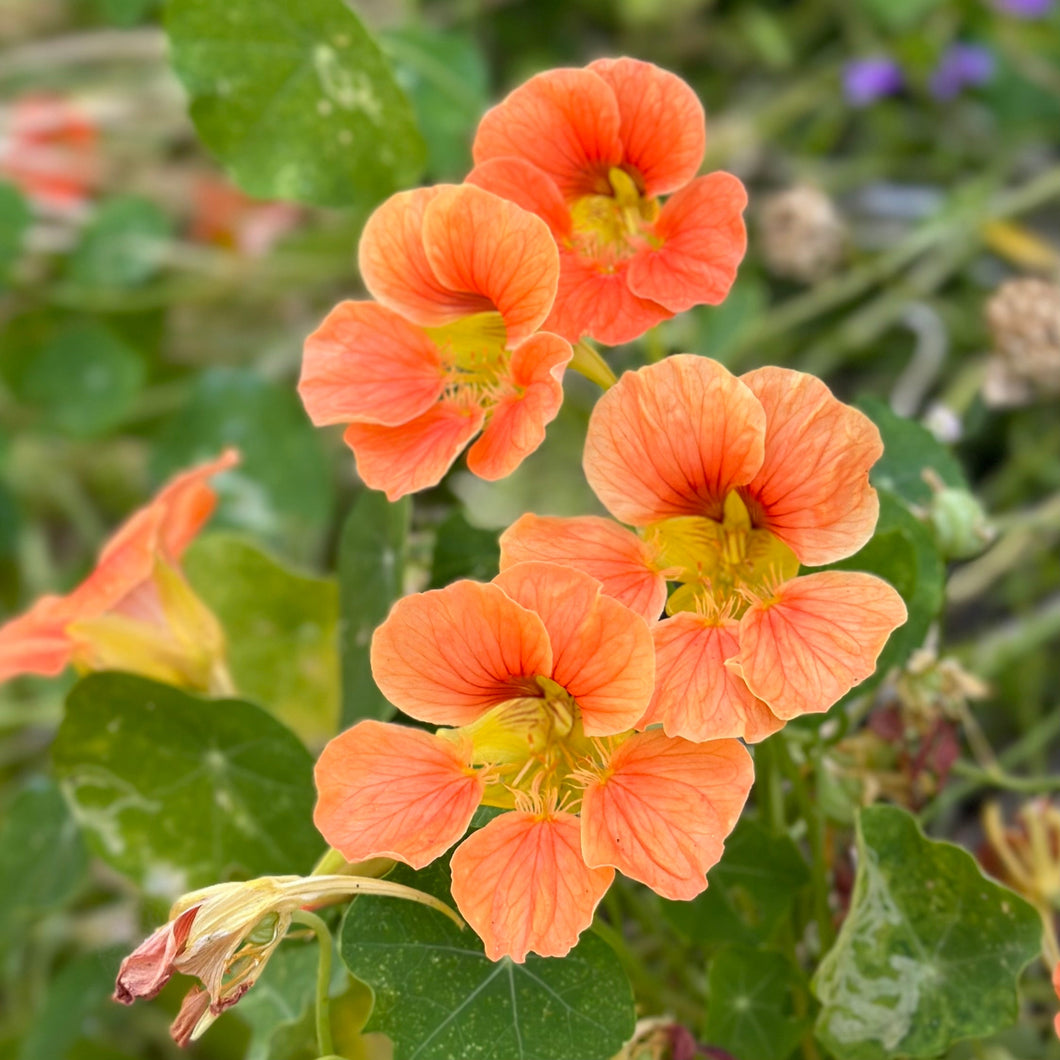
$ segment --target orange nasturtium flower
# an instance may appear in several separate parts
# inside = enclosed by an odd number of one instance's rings
[[[0,179],[10,180],[30,199],[42,208],[61,213],[78,212],[87,201],[98,179],[99,159],[96,126],[76,105],[60,97],[47,94],[29,94],[13,102],[6,128],[0,126]]]
[[[215,617],[190,588],[179,566],[180,556],[215,509],[216,496],[206,480],[238,463],[238,452],[229,449],[215,460],[175,476],[150,503],[133,514],[105,545],[90,576],[67,596],[43,596],[24,614],[0,627],[0,681],[25,673],[55,676],[71,663],[80,672],[113,669],[134,672],[164,682],[204,691],[231,692],[224,662],[224,636]]]
[[[182,1047],[205,1032],[221,1012],[235,1004],[252,987],[302,908],[332,904],[362,893],[402,898],[430,906],[461,923],[449,907],[427,894],[394,882],[348,875],[262,877],[246,881],[217,884],[182,896],[171,908],[168,920],[121,962],[113,998],[124,1004],[155,997],[176,972],[199,978],[202,985],[191,987],[171,1028],[171,1036]]]
[[[726,297],[747,246],[742,214],[747,195],[739,179],[720,171],[696,178],[706,145],[704,111],[692,89],[677,76],[650,63],[624,58],[597,60],[584,69],[556,69],[531,78],[483,116],[473,146],[475,166],[467,180],[513,200],[547,221],[560,250],[561,275],[556,301],[544,327],[574,341],[586,334],[609,346],[633,340],[659,322],[699,304],[718,304]]]
[[[853,554],[871,537],[878,515],[878,499],[868,480],[868,470],[883,452],[878,430],[865,415],[837,400],[818,378],[770,366],[736,377],[715,361],[691,355],[679,355],[622,377],[597,403],[589,424],[583,460],[588,480],[607,510],[638,533],[598,516],[566,519],[525,515],[502,535],[501,570],[528,560],[567,563],[599,579],[605,590],[652,622],[664,611],[669,617],[653,626],[658,674],[654,697],[642,724],[661,723],[668,734],[697,740],[736,736],[759,741],[798,715],[827,710],[840,696],[871,673],[889,634],[906,620],[906,609],[898,593],[882,579],[863,573],[828,571],[799,575],[800,567],[828,564]]]
[[[748,795],[753,776],[749,754],[736,739],[697,744],[656,731],[634,732],[654,689],[654,650],[646,621],[601,591],[598,581],[570,568],[529,562],[512,567],[488,584],[466,581],[400,600],[373,636],[372,673],[387,698],[414,719],[445,726],[436,733],[364,720],[329,742],[315,767],[319,797],[314,820],[329,843],[351,861],[382,855],[422,868],[460,840],[480,804],[505,810],[467,838],[452,855],[452,894],[460,912],[484,941],[488,957],[564,956],[575,943],[618,870],[672,899],[688,899],[701,892]]]
[[[481,431],[468,453],[468,468],[490,481],[509,475],[543,440],[546,427],[562,403],[562,374],[573,353],[565,339],[538,330],[552,306],[559,275],[558,252],[544,222],[516,205],[473,186],[423,187],[392,196],[370,216],[360,242],[359,263],[363,280],[376,302],[341,302],[306,341],[299,392],[311,420],[318,425],[346,423],[345,441],[353,449],[360,475],[370,487],[384,490],[391,500],[437,484],[467,443]]]

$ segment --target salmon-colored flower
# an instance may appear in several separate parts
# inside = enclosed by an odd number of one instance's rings
[[[230,449],[215,460],[175,476],[148,505],[136,512],[105,545],[91,575],[67,596],[43,596],[29,611],[0,627],[0,681],[25,673],[55,676],[70,664],[82,672],[109,669],[126,670],[166,682],[205,691],[229,691],[224,663],[224,637],[215,617],[191,590],[179,566],[180,556],[212,513],[217,499],[206,480],[238,463],[238,454]]]
[[[696,178],[706,147],[704,112],[692,89],[678,77],[650,63],[624,58],[597,60],[584,69],[556,69],[533,77],[483,116],[473,146],[475,166],[467,180],[509,198],[547,221],[560,250],[561,276],[555,303],[544,327],[574,341],[586,334],[608,345],[631,341],[659,322],[699,304],[717,304],[725,298],[747,246],[742,213],[747,197],[740,180],[723,171]]]
[[[448,906],[429,895],[395,882],[349,875],[259,877],[248,881],[217,884],[182,896],[171,908],[168,920],[121,962],[113,998],[124,1004],[155,997],[176,972],[198,978],[203,985],[190,989],[171,1028],[172,1037],[181,1047],[198,1038],[224,1010],[235,1004],[254,984],[301,909],[331,904],[364,893],[402,898],[430,906],[461,923]]]
[[[452,894],[460,911],[484,941],[489,958],[566,955],[619,870],[670,898],[689,899],[706,887],[705,872],[719,859],[753,782],[750,757],[735,739],[696,744],[655,731],[633,731],[651,699],[655,673],[651,634],[644,620],[600,590],[599,582],[571,568],[529,562],[512,567],[489,584],[465,581],[399,601],[372,640],[372,674],[391,703],[418,720],[448,726],[435,733],[364,720],[329,743],[316,766],[319,797],[314,820],[329,843],[351,861],[383,855],[422,868],[462,838],[479,804],[506,810],[465,840],[452,855]]]
[[[378,208],[366,224],[360,246],[360,271],[376,302],[342,302],[306,341],[299,393],[314,424],[348,423],[345,439],[354,452],[359,473],[370,487],[385,490],[391,500],[436,484],[469,441],[481,431],[468,453],[468,468],[479,477],[492,480],[506,476],[540,444],[562,401],[561,378],[573,352],[565,339],[538,330],[552,306],[558,279],[558,254],[544,222],[514,204],[473,186],[439,186],[398,193]]]
[[[257,200],[248,196],[220,177],[204,175],[195,180],[192,190],[192,211],[190,237],[193,241],[212,244],[235,251],[244,256],[254,258],[266,255],[277,241],[296,227],[303,213],[298,206],[286,202]]]
[[[891,631],[906,620],[906,609],[898,593],[881,579],[862,573],[827,571],[798,576],[801,567],[831,563],[854,553],[871,537],[878,515],[878,499],[868,480],[869,469],[883,452],[878,430],[862,413],[838,401],[821,381],[802,373],[770,366],[736,378],[716,361],[682,354],[625,376],[597,402],[588,429],[583,465],[592,488],[611,513],[637,533],[596,517],[565,519],[524,516],[502,535],[501,570],[530,559],[567,563],[599,579],[607,591],[654,623],[664,608],[670,617],[654,626],[658,676],[653,700],[641,724],[661,722],[667,734],[698,740],[737,736],[758,741],[800,714],[823,711],[870,673]]]
[[[61,97],[45,94],[30,94],[20,98],[12,105],[8,122],[0,137],[0,177],[12,181],[30,199],[40,207],[60,213],[77,212],[87,201],[98,179],[99,160],[96,126],[77,106]]]

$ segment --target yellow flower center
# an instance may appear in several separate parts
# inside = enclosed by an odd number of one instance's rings
[[[507,389],[507,377],[510,358],[505,324],[499,312],[489,311],[466,316],[452,323],[424,330],[440,351],[447,384],[454,391],[470,392],[479,403]]]
[[[459,729],[439,730],[438,736],[456,741],[471,741],[471,765],[487,770],[489,781],[482,804],[511,810],[524,801],[540,808],[560,808],[576,813],[587,775],[602,771],[619,736],[601,740],[585,736],[578,705],[566,690],[549,678],[538,676],[535,680],[540,692],[503,702],[472,723]]]
[[[633,177],[622,169],[611,168],[608,175],[611,193],[586,195],[576,200],[571,207],[573,234],[572,245],[583,255],[613,266],[636,252],[639,243],[651,242],[651,227],[659,215],[658,199],[642,196]]]
[[[797,575],[799,562],[793,551],[770,531],[753,526],[747,507],[735,491],[726,497],[722,521],[702,516],[683,516],[662,520],[643,529],[644,539],[656,549],[668,580],[680,583],[667,601],[667,612],[696,611],[712,615],[723,614],[739,617],[752,600],[769,595],[775,586]]]

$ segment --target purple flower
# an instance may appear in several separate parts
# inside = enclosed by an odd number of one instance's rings
[[[1031,20],[1043,18],[1049,14],[1054,5],[1054,0],[994,0],[994,6],[1000,11],[1022,19]]]
[[[964,43],[954,43],[944,52],[929,81],[930,92],[937,100],[951,100],[966,88],[983,84],[992,79],[995,69],[995,57],[989,49],[980,45]]]
[[[895,94],[903,88],[904,78],[901,68],[896,61],[889,57],[883,55],[848,61],[843,72],[843,89],[848,102],[854,106],[861,107],[869,105],[883,97]]]

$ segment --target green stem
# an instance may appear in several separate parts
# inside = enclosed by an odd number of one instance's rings
[[[609,389],[617,381],[613,371],[600,354],[590,343],[583,339],[573,345],[573,357],[569,364],[570,369],[579,373],[605,390]]]
[[[1023,777],[1015,776],[1006,772],[998,766],[985,768],[963,760],[955,763],[952,768],[953,774],[973,782],[979,787],[993,787],[1025,794],[1045,794],[1060,791],[1060,776],[1041,776]]]
[[[319,957],[316,988],[315,1017],[318,1049],[323,1059],[335,1055],[330,1020],[330,991],[332,956],[332,936],[327,926],[321,918],[306,910],[299,910],[292,915],[293,921],[309,928],[316,935],[319,947]]]
[[[830,949],[835,937],[834,923],[828,899],[831,890],[825,846],[825,822],[811,793],[806,778],[792,757],[784,737],[782,732],[774,737],[776,758],[779,767],[789,781],[807,829],[807,837],[810,849],[814,916],[818,926],[820,949],[822,954]]]
[[[999,765],[1005,769],[1010,769],[1031,758],[1060,734],[1060,709],[1047,712],[1037,724],[997,756]],[[978,775],[973,779],[967,776],[954,783],[947,785],[939,795],[921,811],[919,817],[922,824],[926,824],[938,817],[984,785],[982,776]]]

